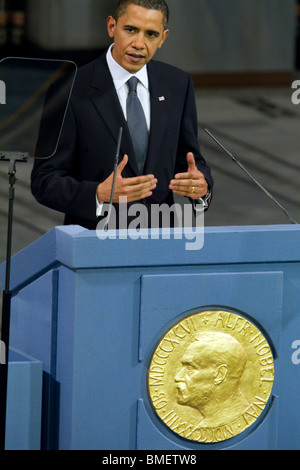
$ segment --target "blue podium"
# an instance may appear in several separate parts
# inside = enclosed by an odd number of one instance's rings
[[[42,377],[43,371],[41,362],[21,353],[18,351],[11,349],[9,354],[8,379],[7,387],[8,391],[7,401],[5,449],[10,451],[39,450],[41,445],[41,417],[42,395]]]
[[[76,226],[56,228],[13,257],[11,288],[13,293],[10,346],[43,363],[42,448],[69,450],[167,450],[174,451],[228,449],[300,449],[300,314],[300,226],[220,227],[205,228],[203,248],[187,250],[187,238],[192,239],[192,231],[179,238],[173,230],[168,238],[161,231],[152,236],[146,233],[139,238],[117,233],[117,237],[100,240],[95,233]],[[274,376],[271,393],[267,404],[244,431],[222,438],[190,439],[186,423],[180,423],[186,434],[181,436],[171,419],[161,419],[149,396],[149,368],[154,352],[162,339],[172,330],[179,334],[171,340],[174,347],[187,332],[187,320],[195,314],[220,311],[243,318],[248,325],[255,325],[269,344],[273,354]],[[261,356],[261,380],[271,381],[267,373],[269,360]],[[254,345],[259,356],[264,343],[260,341]],[[173,325],[183,325],[186,331],[175,330]]]

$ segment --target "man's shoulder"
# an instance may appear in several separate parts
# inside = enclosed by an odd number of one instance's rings
[[[171,64],[157,60],[153,60],[147,65],[149,66],[155,70],[163,71],[167,73],[173,73],[177,75],[181,75],[184,76],[188,75],[188,73],[180,68]]]
[[[93,86],[94,84],[97,88],[103,81],[103,79],[107,81],[110,77],[109,72],[105,58],[105,53],[97,58],[90,62],[85,64],[78,67],[73,90],[73,96],[83,96],[87,93],[89,93],[90,85]]]
[[[80,66],[77,71],[77,76],[81,77],[85,77],[93,74],[95,70],[95,68],[101,67],[105,67],[106,65],[106,54],[101,54],[100,56],[89,62],[85,64]]]
[[[148,64],[148,68],[150,73],[159,74],[164,78],[162,79],[170,79],[174,80],[185,81],[185,82],[191,78],[189,74],[185,71],[176,66],[157,60],[153,60]]]

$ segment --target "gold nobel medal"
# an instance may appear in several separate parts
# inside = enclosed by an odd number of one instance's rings
[[[188,440],[204,443],[215,443],[225,441],[238,435],[254,424],[268,404],[274,381],[274,362],[272,352],[267,340],[258,328],[247,319],[234,313],[226,311],[204,311],[186,317],[172,327],[161,340],[152,357],[148,372],[148,391],[153,408],[165,425],[175,433]]]

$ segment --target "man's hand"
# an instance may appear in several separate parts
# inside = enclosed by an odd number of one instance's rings
[[[208,185],[203,174],[197,169],[193,153],[189,152],[187,156],[188,169],[186,173],[182,173],[176,174],[174,178],[170,183],[169,187],[173,192],[175,194],[191,198],[191,199],[196,200],[200,198],[205,196],[208,192]]]
[[[129,178],[123,178],[122,173],[128,162],[128,156],[126,154],[118,166],[116,175],[114,196],[113,201],[115,203],[119,203],[119,197],[126,197],[128,203],[150,197],[157,184],[157,179],[152,175],[146,175]],[[97,191],[97,198],[100,203],[106,203],[110,201],[113,178],[113,172],[106,180],[99,184]]]

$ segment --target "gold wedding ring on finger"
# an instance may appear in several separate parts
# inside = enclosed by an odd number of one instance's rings
[[[190,191],[192,195],[193,194],[195,193],[195,187],[192,187]]]

